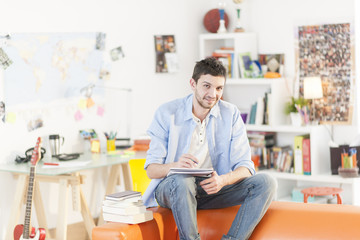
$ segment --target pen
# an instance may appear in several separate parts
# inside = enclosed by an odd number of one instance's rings
[[[109,135],[105,132],[104,133],[105,137],[108,139],[109,139]]]
[[[196,161],[190,158],[190,160],[194,162],[196,164],[198,164]]]
[[[50,165],[55,166],[59,166],[59,164],[57,163],[44,162],[44,165]]]

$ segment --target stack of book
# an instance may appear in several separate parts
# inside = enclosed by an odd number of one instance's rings
[[[106,195],[104,200],[102,210],[103,208],[103,217],[105,221],[115,222],[119,222],[131,224],[135,224],[148,221],[153,219],[153,211],[147,211],[141,199],[141,192],[133,191],[122,191],[124,192],[119,192],[111,194]]]

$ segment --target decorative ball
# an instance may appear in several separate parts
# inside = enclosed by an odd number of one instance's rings
[[[211,9],[213,10],[209,10],[205,15],[203,21],[204,27],[205,25],[206,30],[212,33],[216,33],[219,27],[220,23],[219,24],[220,18],[220,16],[219,9]],[[225,27],[227,28],[229,23],[229,19],[225,11],[224,21],[225,19]]]

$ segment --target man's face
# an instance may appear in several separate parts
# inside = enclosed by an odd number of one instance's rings
[[[202,75],[199,79],[197,83],[196,83],[194,79],[191,79],[190,82],[197,103],[194,103],[205,109],[211,109],[219,100],[222,96],[225,82],[225,78],[221,76],[213,76],[208,74],[206,75]]]

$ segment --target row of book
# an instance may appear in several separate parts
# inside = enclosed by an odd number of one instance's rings
[[[255,102],[251,105],[250,112],[247,124],[264,125],[268,125],[269,123],[269,115],[270,107],[269,109],[270,103],[271,93],[269,92],[265,92],[263,97],[259,97],[256,102]]]
[[[119,192],[106,195],[103,204],[102,208],[103,212],[103,217],[105,221],[115,222],[119,222],[131,224],[135,224],[148,221],[153,219],[153,212],[147,210],[143,203],[141,199],[141,192],[133,191],[122,191],[124,192]]]
[[[271,132],[249,131],[247,133],[251,150],[252,159],[256,168],[259,170],[266,169],[274,169],[280,172],[286,172],[300,174],[311,175],[311,163],[310,144],[310,140],[309,135],[300,135],[294,137],[294,146],[276,146],[276,132]]]
[[[234,63],[234,49],[232,48],[222,47],[222,48],[214,50],[214,51],[212,54],[212,56],[218,59],[218,60],[222,62],[222,63],[226,69],[227,73],[227,77],[230,78],[234,77],[235,66]]]
[[[254,59],[253,60],[250,52],[239,53],[235,56],[234,51],[234,47],[220,47],[219,49],[215,49],[211,55],[221,61],[227,70],[228,78],[234,78],[234,72],[237,68],[239,72],[239,77],[244,78],[256,78],[263,77],[266,72],[276,72],[283,76],[284,62],[284,54],[258,54],[258,60]],[[235,66],[234,61],[234,57],[238,57],[238,66]]]

